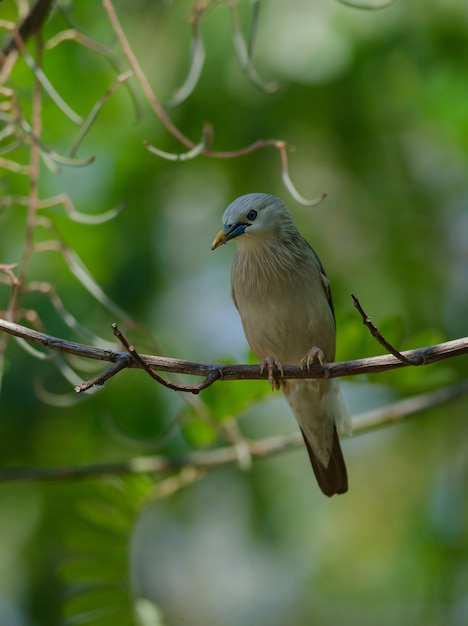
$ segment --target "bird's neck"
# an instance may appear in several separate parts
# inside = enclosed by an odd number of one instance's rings
[[[239,241],[233,264],[233,270],[244,284],[256,290],[261,291],[274,287],[279,289],[290,281],[291,277],[297,275],[305,265],[306,256],[304,252],[303,241],[299,234],[298,241],[283,241],[279,239],[272,240],[259,238],[254,241]]]

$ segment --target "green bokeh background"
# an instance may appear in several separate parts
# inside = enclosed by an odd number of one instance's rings
[[[326,267],[332,285],[338,325],[338,360],[381,354],[352,307],[353,292],[389,340],[401,350],[467,336],[468,278],[468,4],[450,0],[398,0],[382,11],[357,10],[329,0],[271,0],[261,5],[253,61],[262,79],[281,84],[274,96],[262,93],[241,71],[231,39],[231,18],[227,5],[215,6],[200,22],[207,58],[198,84],[187,100],[169,113],[174,123],[196,143],[207,120],[215,127],[214,150],[234,151],[261,139],[281,138],[296,149],[288,153],[291,178],[302,195],[311,198],[327,191],[326,201],[313,208],[298,205],[282,184],[279,153],[270,147],[236,159],[200,158],[179,162],[161,160],[144,149],[144,139],[166,152],[185,151],[153,113],[135,79],[132,83],[142,112],[138,118],[128,90],[122,85],[106,103],[79,150],[80,158],[96,155],[88,168],[61,167],[58,175],[41,166],[40,198],[67,193],[79,212],[98,215],[126,200],[126,208],[112,221],[93,227],[70,221],[60,206],[41,211],[124,315],[107,310],[77,280],[58,251],[34,253],[26,278],[51,284],[75,319],[103,341],[112,341],[111,323],[117,321],[141,351],[200,361],[247,361],[250,357],[230,295],[229,272],[234,246],[209,251],[226,205],[240,194],[262,190],[282,197]],[[78,615],[84,624],[132,624],[132,597],[144,597],[159,607],[160,617],[144,623],[199,626],[282,625],[387,625],[462,626],[468,619],[467,399],[463,398],[399,425],[343,442],[351,482],[348,495],[328,500],[318,492],[303,449],[255,462],[248,472],[235,466],[218,470],[164,500],[153,498],[153,480],[142,478],[43,484],[3,484],[0,489],[0,623],[9,626],[54,626]],[[122,460],[149,453],[184,455],[198,447],[219,445],[213,431],[181,397],[158,386],[139,371],[122,372],[97,393],[76,399],[56,360],[38,361],[9,339],[0,402],[1,468],[82,465]],[[135,53],[161,103],[169,101],[188,73],[190,48],[189,2],[139,2],[116,2],[116,10]],[[223,383],[200,395],[216,420],[238,415],[241,431],[255,438],[292,431],[296,426],[284,399],[260,382]],[[65,101],[84,118],[116,78],[116,72],[106,58],[71,41],[44,52],[43,70]],[[343,391],[354,414],[465,379],[466,356],[422,368],[343,381]],[[101,2],[64,2],[70,23],[106,46],[126,65]],[[21,262],[27,209],[16,205],[0,209],[0,264]],[[78,130],[45,94],[42,142],[55,151],[67,155]],[[25,294],[20,308],[37,312],[41,329],[52,335],[87,342],[64,324],[44,293]],[[33,75],[21,59],[5,86],[14,89],[29,120]],[[1,195],[27,195],[27,178],[0,170]],[[45,42],[68,25],[61,12],[53,12],[44,29]],[[1,2],[0,18],[16,20],[15,2]],[[240,0],[241,23],[247,33],[252,3]],[[53,232],[39,225],[33,237],[37,244],[54,238]],[[0,282],[0,310],[7,307],[10,287]],[[29,150],[22,147],[7,157],[26,164]],[[89,379],[97,369],[79,372]]]

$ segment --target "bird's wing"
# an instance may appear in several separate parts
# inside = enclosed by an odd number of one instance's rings
[[[235,291],[233,286],[231,282],[231,295],[233,302],[237,309],[238,309],[237,301],[236,300]]]
[[[329,281],[324,268],[317,254],[306,240],[304,240],[307,244],[310,249],[319,268],[321,276],[321,280],[323,288],[333,316],[333,320],[335,321],[335,315],[333,302],[330,285]]]

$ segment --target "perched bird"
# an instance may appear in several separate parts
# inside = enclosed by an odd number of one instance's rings
[[[290,213],[281,200],[271,194],[251,193],[238,198],[228,206],[223,216],[224,229],[217,234],[212,246],[213,250],[233,239],[237,242],[231,276],[232,298],[239,312],[247,341],[257,358],[271,369],[273,364],[281,371],[281,364],[299,364],[308,368],[313,361],[333,361],[335,356],[335,319],[329,283],[319,258],[299,232]],[[316,478],[323,493],[329,496],[346,492],[348,488],[347,473],[337,433],[337,427],[345,431],[350,431],[350,416],[336,379],[305,379],[285,380],[276,378],[300,426]]]

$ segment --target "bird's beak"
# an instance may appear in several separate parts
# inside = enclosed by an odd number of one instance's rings
[[[213,242],[211,250],[214,250],[222,245],[226,244],[230,240],[244,233],[245,230],[248,225],[249,224],[235,223],[230,225],[226,225],[224,229],[219,232],[216,236]]]

